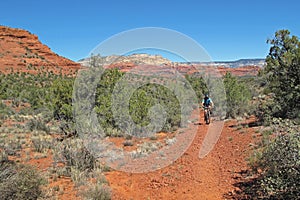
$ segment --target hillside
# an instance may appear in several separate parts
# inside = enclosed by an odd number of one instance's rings
[[[57,55],[56,53],[52,52],[50,48],[40,42],[37,36],[25,30],[0,26],[0,71],[5,73],[16,72],[20,71],[27,72],[35,73],[40,70],[44,70],[51,71],[54,73],[60,73],[60,71],[63,73],[71,74],[79,69],[80,65],[79,64],[61,56]]]

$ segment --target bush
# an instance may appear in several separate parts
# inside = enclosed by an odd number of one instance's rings
[[[42,120],[38,118],[33,118],[35,119],[30,119],[26,124],[26,128],[31,131],[36,130],[44,131],[44,132],[48,134],[50,133],[50,129],[43,120]]]
[[[300,174],[300,138],[299,127],[291,125],[289,126],[285,125],[290,123],[289,121],[277,121],[276,129],[278,136],[270,135],[268,130],[264,135],[269,137],[264,137],[258,149],[255,150],[254,153],[249,160],[252,170],[248,175],[243,182],[239,183],[240,191],[234,198],[236,199],[299,199],[300,195],[300,184],[299,180]],[[288,127],[284,130],[284,126]]]
[[[300,174],[300,133],[289,133],[291,134],[282,135],[278,136],[263,152],[261,160],[259,160],[258,165],[259,168],[263,169],[263,173],[260,182],[262,187],[259,190],[263,196],[268,198],[283,199],[295,199],[300,197],[300,184],[299,180]]]
[[[111,191],[110,187],[104,184],[98,183],[94,185],[90,185],[86,191],[83,194],[84,199],[89,200],[110,200],[111,198]]]
[[[58,76],[52,76],[44,74],[43,75],[39,74],[38,75],[23,73],[18,74],[6,74],[8,75],[0,74],[0,99],[12,100],[16,104],[22,103],[27,102],[25,103],[30,103],[30,108],[33,110],[41,108],[48,106],[49,100],[50,99],[49,94],[49,89],[52,83]]]
[[[14,113],[11,108],[10,108],[1,102],[0,103],[0,120],[6,119],[6,118]]]
[[[86,148],[81,140],[72,138],[74,139],[65,139],[62,144],[58,145],[56,149],[54,149],[55,153],[59,158],[60,160],[64,162],[69,171],[70,167],[74,167],[82,171],[94,169],[96,161],[96,160],[92,154]]]
[[[54,81],[53,84],[50,89],[51,93],[51,99],[50,99],[54,117],[57,119],[61,120],[62,119],[68,121],[72,121],[73,119],[72,106],[72,96],[74,81],[74,79],[61,78]]]
[[[227,118],[231,117],[234,118],[245,113],[246,112],[248,112],[249,106],[249,102],[251,98],[251,94],[249,90],[246,86],[246,85],[241,82],[240,81],[239,83],[237,78],[232,76],[231,73],[227,73],[224,77],[224,85],[226,93],[227,105]]]
[[[207,85],[202,77],[195,75],[186,75],[185,77],[187,80],[191,85],[191,86],[195,92],[197,96],[199,103],[199,104],[201,103],[203,98],[203,94],[208,93],[208,89]]]
[[[165,109],[166,113],[165,117],[166,121],[163,127],[162,126],[162,131],[171,131],[173,127],[180,127],[181,118],[181,114],[180,106],[179,102],[174,94],[168,89],[160,85],[156,84],[148,84],[141,87],[134,92],[130,100],[129,112],[133,120],[137,126],[142,126],[140,127],[146,126],[151,123],[151,115],[149,112],[150,109],[156,105],[161,105]]]
[[[115,85],[123,75],[123,73],[122,73],[116,69],[111,69],[113,70],[106,70],[102,75],[100,80],[98,84],[97,83],[96,96],[95,109],[99,119],[99,122],[104,129],[110,128],[113,129],[117,127],[114,123],[113,114],[111,109],[112,97],[113,90],[115,86]]]
[[[11,161],[1,162],[0,169],[0,199],[5,200],[12,200],[10,199],[19,200],[35,200],[39,198],[42,194],[41,186],[44,182],[43,178],[39,174],[37,171],[30,166],[20,165],[16,165]]]
[[[151,114],[155,106],[159,105],[165,109],[165,122],[162,128],[163,131],[170,131],[174,129],[174,127],[180,127],[182,116],[189,116],[190,111],[184,108],[190,106],[181,105],[172,90],[163,86],[165,80],[170,87],[175,87],[175,81],[171,79],[161,80],[162,85],[154,83],[148,83],[144,81],[145,77],[144,76],[138,75],[126,76],[123,80],[124,74],[115,68],[111,70],[106,70],[103,74],[97,86],[96,93],[95,111],[97,112],[99,122],[106,132],[111,135],[111,130],[120,130],[124,132],[124,128],[130,133],[138,133],[142,132],[143,128],[154,124]],[[132,88],[130,84],[126,85],[127,81],[131,83],[141,83],[142,86],[138,88],[131,94],[128,107],[127,108],[124,102],[127,98],[126,93],[130,94],[129,88]],[[183,87],[176,87],[176,92],[183,93],[185,88]],[[121,113],[117,116],[113,116],[113,109],[115,109],[115,113]],[[120,93],[115,91],[120,89]],[[112,102],[116,106],[113,108]],[[132,128],[132,120],[134,124]],[[146,77],[150,79],[151,77]]]
[[[36,151],[41,153],[46,152],[53,146],[53,140],[51,136],[47,135],[43,136],[44,135],[39,135],[35,136],[32,136],[31,139],[33,146],[35,150]]]

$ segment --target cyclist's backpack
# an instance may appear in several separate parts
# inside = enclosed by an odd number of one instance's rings
[[[204,106],[208,107],[209,106],[211,101],[210,98],[204,98]]]

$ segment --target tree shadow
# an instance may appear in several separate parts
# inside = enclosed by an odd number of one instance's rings
[[[253,127],[258,127],[263,125],[264,124],[260,121],[255,121],[251,122],[245,123],[240,123],[228,126],[231,128],[236,128],[242,126],[243,128],[248,127],[252,128]]]
[[[258,177],[251,177],[250,174],[249,170],[243,170],[239,172],[237,172],[238,176],[234,177],[233,178],[238,181],[232,185],[236,188],[236,189],[225,194],[222,196],[226,199],[239,200],[247,200],[262,199],[258,197],[257,193],[259,186],[259,182],[260,178]]]

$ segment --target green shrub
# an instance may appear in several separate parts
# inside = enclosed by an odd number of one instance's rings
[[[44,132],[48,134],[49,132],[50,134],[50,130],[49,126],[47,126],[45,122],[39,118],[33,118],[35,119],[31,119],[25,124],[27,125],[25,125],[27,129],[31,131],[36,130],[44,131]]]
[[[300,174],[300,133],[292,133],[284,135],[279,136],[263,151],[262,158],[259,162],[258,166],[263,169],[263,176],[260,182],[262,186],[262,194],[269,198],[274,197],[278,199],[280,198],[285,199],[297,199],[300,195],[300,184],[299,180]]]
[[[136,125],[141,127],[146,126],[152,122],[150,116],[149,111],[153,106],[158,105],[165,109],[166,113],[166,121],[162,131],[171,131],[173,126],[179,128],[181,120],[181,115],[186,113],[181,113],[180,106],[179,102],[174,94],[167,88],[157,84],[148,84],[141,87],[134,92],[130,100],[129,108],[129,112],[132,118]]]
[[[90,185],[86,191],[84,192],[83,192],[82,196],[87,200],[110,200],[111,198],[111,188],[108,186],[104,184],[99,183],[98,185],[98,183],[94,185]]]
[[[68,121],[72,121],[73,119],[72,106],[72,96],[74,81],[74,79],[68,78],[61,78],[54,81],[52,87],[51,85],[50,90],[51,96],[50,94],[51,99],[50,100],[53,111],[53,114],[55,118],[60,120],[62,119]]]
[[[100,125],[104,128],[106,132],[111,132],[106,130],[113,130],[117,128],[117,126],[113,118],[112,105],[112,96],[113,90],[116,84],[121,78],[121,77],[125,74],[116,69],[111,69],[113,70],[107,70],[103,73],[99,82],[97,85],[96,94],[95,110],[98,116],[99,121]]]
[[[53,145],[52,137],[48,135],[44,136],[43,135],[40,135],[36,136],[32,136],[31,139],[33,146],[35,150],[36,151],[41,153],[45,152],[50,149]]]
[[[15,137],[11,138],[10,138],[6,140],[4,146],[4,150],[7,154],[12,156],[13,155],[17,155],[18,152],[22,150],[22,145],[20,139],[19,139]]]
[[[284,133],[279,134],[282,131],[276,132],[278,135],[272,140],[268,131],[264,133],[265,137],[261,140],[265,140],[268,142],[261,142],[260,146],[255,150],[253,154],[249,159],[249,163],[252,168],[251,172],[245,180],[240,185],[240,191],[236,198],[239,199],[299,199],[300,195],[300,184],[299,180],[300,174],[300,134],[297,127],[292,128],[288,127]],[[279,130],[277,126],[275,130]]]
[[[209,93],[208,92],[208,90],[207,85],[202,77],[195,75],[186,75],[185,77],[187,81],[191,84],[191,86],[195,92],[197,96],[200,105],[200,102],[201,104],[203,98],[203,94]]]
[[[12,200],[10,199],[19,200],[36,200],[42,195],[42,191],[41,187],[44,183],[44,179],[40,176],[38,172],[30,166],[21,165],[17,165],[10,161],[5,162],[1,162],[0,169],[0,199],[5,200]]]
[[[47,103],[48,99],[51,99],[48,97],[49,93],[49,88],[56,76],[37,75],[24,73],[17,74],[11,74],[3,75],[5,74],[0,75],[0,99],[8,99],[13,101],[15,105],[19,104],[23,102],[30,103],[32,110],[44,107]]]
[[[72,138],[73,139],[66,139],[54,149],[57,158],[55,158],[60,160],[58,161],[63,161],[68,169],[72,167],[74,167],[82,171],[94,169],[96,161],[96,160],[92,154],[86,148],[81,140]]]
[[[101,79],[97,85],[96,94],[95,110],[98,116],[99,123],[100,123],[107,135],[114,135],[112,130],[118,129],[124,132],[120,126],[119,122],[123,122],[122,127],[127,121],[129,125],[130,123],[129,119],[131,118],[135,127],[127,126],[124,129],[130,133],[137,133],[152,122],[151,115],[151,109],[159,104],[166,111],[164,128],[163,126],[162,131],[170,131],[175,127],[180,127],[181,119],[182,116],[188,116],[190,111],[181,109],[189,106],[181,105],[180,104],[173,91],[163,86],[164,84],[162,80],[162,85],[154,83],[142,84],[143,85],[136,89],[130,97],[128,107],[123,106],[125,101],[123,100],[127,98],[125,94],[129,87],[124,84],[119,84],[124,74],[115,68],[111,70],[107,70],[102,74]],[[119,105],[114,108],[116,109],[115,113],[128,113],[128,116],[114,116],[112,108],[113,98],[113,93],[115,94],[118,89],[122,91],[123,97],[114,98],[114,105]],[[143,83],[145,77],[140,75],[131,75],[129,82],[139,83],[140,81]],[[177,92],[182,93],[184,89],[177,87]],[[175,80],[164,80],[170,82],[169,83]],[[124,111],[124,109],[129,111],[129,113]],[[119,100],[122,102],[117,102]]]
[[[0,162],[1,164],[6,162],[9,161],[8,157],[8,153],[7,155],[6,151],[1,151],[0,156]]]
[[[273,113],[277,111],[274,111],[278,109],[275,103],[273,98],[264,99],[258,98],[256,104],[256,108],[254,112],[254,113],[258,120],[259,121],[265,125],[270,125],[271,122],[273,117]]]
[[[231,73],[227,73],[224,77],[224,85],[226,93],[227,109],[227,118],[231,117],[234,118],[245,113],[249,111],[249,102],[251,98],[251,94],[249,90],[244,83],[240,82],[239,82],[237,78],[231,75]]]
[[[9,116],[13,114],[14,114],[13,110],[1,102],[0,103],[0,120],[4,120],[5,119]],[[0,99],[1,101],[1,97]]]
[[[82,185],[86,184],[87,179],[88,175],[86,171],[81,171],[81,170],[74,167],[72,167],[71,166],[70,171],[71,178],[74,183],[76,187],[78,187]]]

